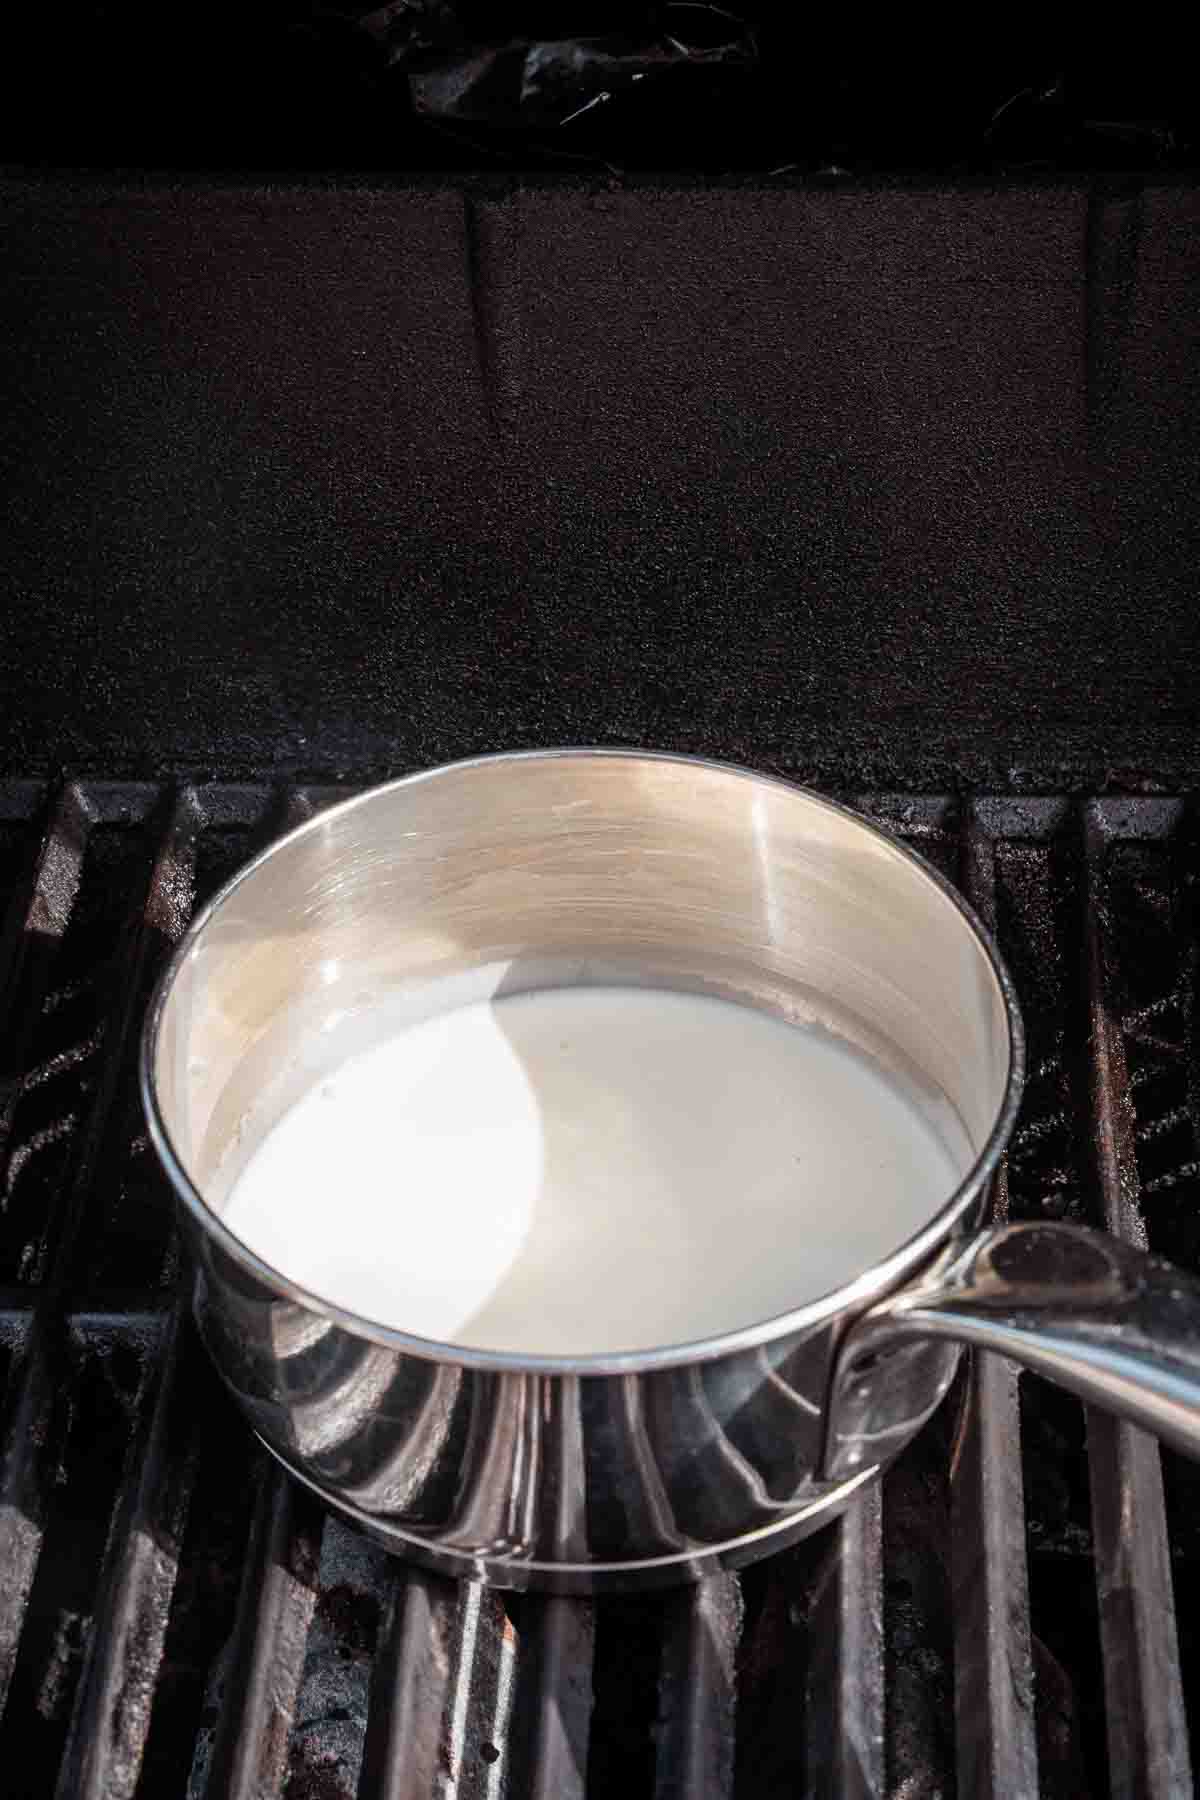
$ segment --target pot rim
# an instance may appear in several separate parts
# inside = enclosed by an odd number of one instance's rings
[[[141,1034],[138,1080],[151,1142],[177,1196],[206,1240],[211,1240],[256,1281],[274,1291],[280,1301],[294,1303],[363,1339],[433,1362],[503,1374],[564,1376],[629,1375],[681,1367],[749,1351],[861,1310],[916,1270],[941,1244],[986,1193],[1006,1147],[1020,1102],[1025,1068],[1024,1032],[1014,985],[989,930],[955,888],[925,858],[862,814],[786,778],[715,758],[628,747],[567,746],[491,753],[440,764],[371,786],[319,812],[268,845],[242,867],[192,919],[157,980]],[[676,763],[774,787],[849,821],[906,860],[953,909],[981,945],[1002,999],[1007,1027],[1008,1065],[1000,1107],[982,1148],[962,1181],[922,1228],[857,1277],[799,1307],[740,1328],[696,1340],[633,1351],[565,1356],[485,1350],[421,1337],[360,1315],[301,1285],[251,1250],[224,1224],[192,1180],[176,1150],[159,1103],[155,1070],[162,1022],[175,979],[214,914],[267,861],[292,843],[384,795],[457,772],[496,764],[579,758]]]

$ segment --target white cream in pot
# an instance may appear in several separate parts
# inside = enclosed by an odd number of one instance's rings
[[[886,1256],[926,1223],[955,1187],[960,1169],[932,1125],[881,1067],[824,1030],[795,1027],[750,1008],[690,993],[633,987],[554,988],[465,1006],[410,1026],[341,1064],[283,1114],[242,1168],[223,1210],[224,1223],[254,1251],[297,1283],[369,1319],[440,1341],[497,1350],[566,1355],[632,1350],[690,1341],[763,1321],[826,1293]]]

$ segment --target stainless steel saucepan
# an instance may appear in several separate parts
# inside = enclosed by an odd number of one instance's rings
[[[256,858],[196,919],[165,971],[146,1024],[141,1080],[152,1139],[176,1191],[197,1264],[195,1311],[207,1349],[264,1442],[294,1474],[404,1555],[501,1585],[586,1590],[684,1579],[762,1555],[823,1524],[906,1443],[945,1393],[963,1342],[1001,1351],[1200,1456],[1200,1285],[1100,1233],[1053,1223],[985,1227],[990,1186],[1012,1127],[1022,1080],[1022,1031],[1012,985],[989,939],[955,893],[921,860],[851,813],[786,783],[706,761],[621,751],[572,750],[496,756],[437,769],[373,790],[321,814]],[[793,1020],[818,1020],[878,1057],[933,1107],[952,1108],[966,1146],[955,1193],[932,1195],[925,1227],[835,1293],[721,1337],[634,1354],[563,1357],[492,1353],[424,1340],[343,1310],[258,1259],[221,1222],[229,1174],[290,1098],[316,1077],[331,1027],[384,996],[489,969],[506,991],[622,979],[724,996]]]

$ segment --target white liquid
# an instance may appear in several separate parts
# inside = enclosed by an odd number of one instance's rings
[[[823,1031],[796,1028],[748,1008],[701,996],[651,989],[578,987],[508,997],[428,1019],[349,1059],[287,1111],[251,1156],[231,1192],[224,1222],[253,1250],[300,1285],[363,1316],[429,1338],[480,1348],[570,1355],[682,1343],[768,1319],[829,1291],[904,1243],[952,1192],[960,1173],[934,1130],[879,1068]]]

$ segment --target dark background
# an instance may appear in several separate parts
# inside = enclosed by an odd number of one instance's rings
[[[994,17],[980,33],[943,19],[921,31],[910,18],[886,21],[759,0],[373,0],[209,0],[187,7],[156,0],[71,0],[9,9],[0,77],[0,154],[21,162],[223,167],[427,169],[596,164],[627,170],[767,171],[783,165],[854,172],[1194,168],[1200,153],[1195,67],[1183,40],[1131,19],[1110,32],[1081,32],[1042,18]],[[506,46],[546,43],[576,47],[574,74],[561,53],[550,70],[523,76]],[[409,80],[468,65],[473,73],[456,105],[425,80],[415,105]],[[649,51],[661,59],[639,85],[629,79]],[[603,90],[611,99],[572,121],[569,115]],[[660,66],[674,42],[690,55]]]
[[[717,752],[841,785],[1143,786],[1195,778],[1200,215],[1183,60],[1165,48],[1090,57],[1017,41],[951,67],[912,49],[864,64],[850,40],[822,47],[752,8],[753,57],[667,69],[567,127],[499,110],[491,123],[418,114],[408,77],[546,28],[547,8],[497,8],[486,31],[394,60],[335,10],[283,4],[255,9],[87,6],[18,23],[2,112],[11,160],[0,188],[0,589],[4,606],[0,770],[371,775],[481,749],[559,741],[640,742]],[[633,57],[662,40],[663,8],[549,9]]]

